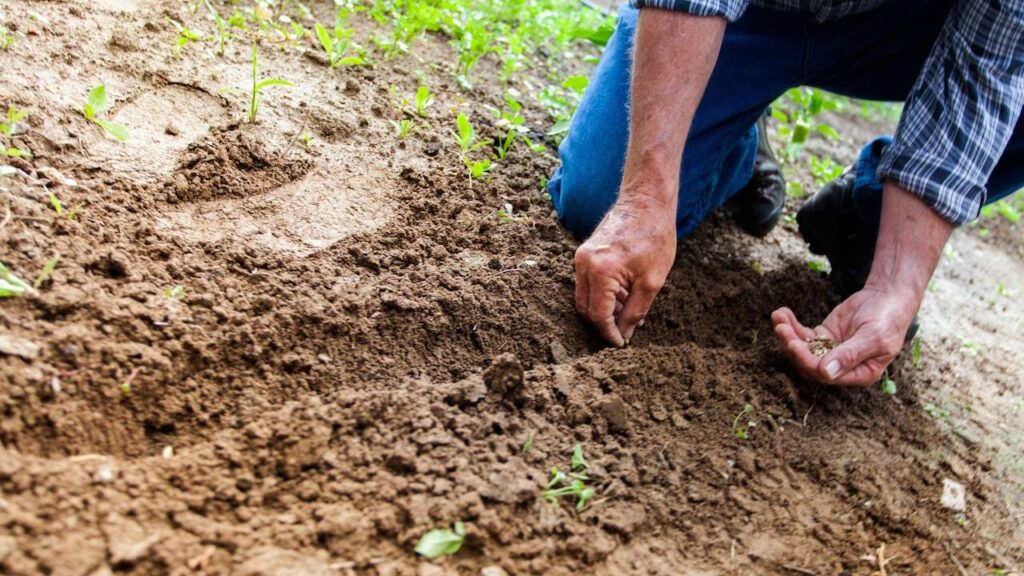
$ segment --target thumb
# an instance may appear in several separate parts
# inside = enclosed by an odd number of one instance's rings
[[[823,357],[819,363],[818,370],[820,377],[826,382],[835,382],[847,374],[854,371],[865,362],[883,352],[879,339],[868,331],[861,330],[853,334],[853,336],[841,343]]]

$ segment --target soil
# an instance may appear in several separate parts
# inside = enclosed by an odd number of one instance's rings
[[[257,125],[243,122],[246,98],[220,89],[247,85],[250,46],[236,42],[222,59],[194,43],[172,57],[175,30],[166,17],[196,20],[183,4],[165,0],[15,1],[4,3],[3,23],[24,35],[0,56],[0,104],[29,108],[28,131],[14,140],[34,157],[10,162],[20,172],[1,181],[12,218],[0,227],[0,260],[29,280],[56,254],[61,261],[35,295],[0,301],[0,570],[10,574],[908,574],[980,574],[1024,568],[1024,384],[1020,377],[1024,265],[1014,244],[959,231],[922,310],[921,362],[904,355],[893,368],[897,394],[825,387],[800,380],[775,347],[769,313],[784,304],[812,323],[837,303],[824,274],[807,269],[807,252],[790,223],[760,241],[744,237],[723,212],[680,244],[678,262],[646,323],[625,349],[606,349],[576,316],[572,302],[574,241],[559,225],[538,185],[557,160],[518,145],[487,181],[469,182],[448,131],[456,110],[467,110],[486,135],[490,106],[501,107],[502,86],[483,80],[466,93],[453,81],[451,48],[441,36],[426,36],[407,56],[325,73],[312,44],[289,50],[262,49],[261,70],[298,86],[267,89]],[[554,466],[568,470],[574,444],[583,445],[596,495],[581,512],[567,498],[556,508],[540,496]],[[420,73],[439,96],[426,125],[399,142],[389,121],[399,117],[389,86],[412,95]],[[100,80],[115,103],[106,116],[129,128],[129,144],[114,143],[73,109]],[[458,555],[429,563],[411,552],[423,532],[464,521],[467,540]],[[849,138],[834,153],[850,162],[859,143],[892,125],[841,115],[836,128]],[[945,478],[967,487],[967,512],[955,513],[939,503]],[[747,439],[736,438],[732,423],[749,403]],[[54,215],[48,193],[55,193],[75,218]],[[526,121],[541,133],[547,120],[534,109]],[[483,61],[478,76],[490,78],[496,65]],[[514,207],[510,221],[496,216],[505,203]],[[295,139],[304,130],[313,135],[310,148]],[[330,5],[313,9],[326,22]]]

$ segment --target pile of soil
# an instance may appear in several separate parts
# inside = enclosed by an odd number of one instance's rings
[[[0,302],[0,325],[7,342],[0,363],[0,570],[12,574],[504,574],[646,573],[888,574],[979,573],[1022,564],[1024,528],[1006,469],[972,438],[945,432],[921,408],[920,393],[945,371],[940,347],[924,350],[931,372],[915,372],[905,358],[894,369],[898,395],[823,387],[801,381],[774,346],[769,313],[784,304],[806,319],[821,319],[836,302],[823,275],[808,270],[794,230],[780,227],[764,245],[742,237],[724,215],[715,215],[679,247],[679,260],[644,327],[625,349],[606,349],[574,313],[572,255],[577,243],[561,228],[538,184],[556,160],[518,146],[487,180],[470,182],[449,133],[456,108],[468,109],[481,132],[488,130],[486,105],[502,106],[502,86],[484,81],[464,95],[444,66],[425,73],[439,100],[426,124],[402,142],[394,137],[391,86],[411,95],[419,84],[413,56],[330,72],[293,50],[264,52],[260,66],[299,87],[265,97],[259,126],[239,125],[244,102],[216,96],[224,83],[241,83],[249,71],[248,46],[233,45],[222,60],[192,44],[175,59],[167,13],[186,22],[192,16],[178,3],[161,0],[64,1],[5,5],[6,22],[33,22],[33,31],[1,54],[0,104],[30,109],[29,132],[17,141],[34,155],[2,183],[14,218],[0,230],[3,263],[28,279],[57,253],[60,264],[34,295]],[[567,469],[574,445],[582,445],[596,496],[579,512],[568,498],[555,507],[540,495],[554,467]],[[116,103],[110,117],[127,125],[132,138],[119,149],[66,105],[102,78]],[[456,556],[429,563],[411,552],[422,533],[458,521],[466,523],[466,544]],[[197,109],[170,131],[154,103],[185,93]],[[967,485],[968,513],[959,516],[939,503],[946,477]],[[428,36],[413,51],[429,61],[455,62],[444,38]],[[76,216],[53,214],[50,192]],[[547,119],[532,110],[527,123],[540,128]],[[1021,383],[1007,378],[1006,394],[1020,394]],[[310,148],[295,141],[302,130],[313,134]],[[510,221],[496,215],[505,203],[514,207]],[[315,6],[322,22],[332,7]]]

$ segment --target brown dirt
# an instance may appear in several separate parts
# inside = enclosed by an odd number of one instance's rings
[[[455,61],[443,38],[425,37],[411,56],[331,73],[292,50],[263,50],[262,68],[299,86],[267,93],[259,126],[240,125],[244,98],[219,91],[247,81],[249,46],[236,44],[219,60],[195,44],[173,59],[174,30],[163,17],[194,18],[177,3],[164,1],[36,2],[5,3],[4,21],[35,30],[0,55],[0,102],[30,109],[30,131],[16,140],[35,157],[11,163],[25,172],[2,181],[14,219],[0,230],[2,261],[29,280],[57,253],[61,263],[36,295],[0,302],[2,334],[39,344],[36,357],[0,356],[0,566],[5,573],[474,574],[496,565],[508,573],[870,574],[878,569],[877,549],[884,544],[888,574],[952,574],[958,561],[973,575],[1024,563],[1020,317],[1007,300],[990,306],[971,291],[997,270],[1017,270],[1005,279],[1010,290],[1023,290],[1020,257],[961,235],[955,241],[963,254],[985,253],[968,267],[946,262],[924,311],[922,368],[903,358],[896,367],[897,396],[817,386],[798,380],[774,346],[768,314],[786,304],[804,318],[822,318],[835,302],[822,275],[806,269],[803,247],[789,225],[762,242],[745,238],[720,214],[681,244],[679,261],[646,324],[625,350],[604,349],[572,311],[572,241],[557,223],[538,186],[555,161],[518,146],[487,182],[469,183],[448,135],[455,109],[466,109],[485,131],[486,105],[500,106],[501,87],[480,81],[477,93],[461,93],[448,70],[419,63]],[[584,445],[597,495],[583,511],[549,505],[540,495],[553,465],[565,469],[576,443]],[[427,124],[402,143],[393,137],[390,86],[413,93],[419,68],[440,97]],[[70,109],[99,80],[117,101],[109,114],[133,134],[128,146],[112,142]],[[411,552],[425,530],[464,521],[468,540],[457,556],[433,564]],[[938,503],[944,477],[968,487],[968,511],[961,518]],[[733,421],[747,403],[753,407],[746,441],[733,435]],[[962,354],[964,325],[988,352],[982,358]],[[52,215],[49,190],[78,214],[74,220]],[[941,421],[921,409],[928,402],[954,407]],[[304,125],[314,137],[311,151],[292,141]],[[502,224],[495,212],[509,202],[514,220]]]

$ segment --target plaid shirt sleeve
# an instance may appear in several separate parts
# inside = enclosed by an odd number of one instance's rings
[[[656,8],[680,11],[700,16],[721,16],[732,22],[738,19],[746,9],[751,0],[630,0],[630,5],[635,8]]]
[[[960,225],[977,218],[986,197],[986,184],[1009,139],[1024,106],[1024,0],[959,0],[953,9],[907,100],[893,143],[885,150],[878,168],[878,179],[890,179],[915,194],[953,224]]]

